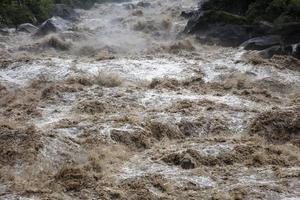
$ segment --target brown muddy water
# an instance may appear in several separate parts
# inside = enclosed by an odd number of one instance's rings
[[[51,199],[125,199],[135,200],[178,199],[254,199],[295,200],[300,198],[300,82],[299,61],[289,57],[277,56],[268,61],[257,56],[256,52],[246,52],[240,49],[201,45],[191,37],[178,37],[186,23],[186,19],[180,17],[181,11],[197,7],[197,0],[152,0],[149,7],[135,6],[139,2],[101,4],[88,11],[79,10],[82,19],[70,29],[42,38],[33,38],[28,34],[11,32],[10,36],[0,36],[1,57],[0,64],[0,199],[14,200]]]

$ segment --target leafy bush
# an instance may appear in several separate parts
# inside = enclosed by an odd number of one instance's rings
[[[205,10],[223,11],[246,17],[248,21],[254,22],[263,20],[271,22],[276,24],[280,24],[290,22],[300,22],[300,0],[211,0],[206,2],[202,5],[202,9]]]
[[[78,7],[86,9],[92,7],[96,3],[102,3],[112,1],[123,1],[121,0],[0,0],[0,25],[3,24],[11,26],[12,25],[16,26],[22,23],[40,23],[49,18],[54,7],[54,4],[60,3],[69,5],[73,7]]]

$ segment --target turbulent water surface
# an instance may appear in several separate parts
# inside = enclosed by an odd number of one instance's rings
[[[182,11],[197,8],[198,0],[151,0],[149,5],[135,2],[97,4],[90,10],[77,10],[81,15],[80,21],[55,34],[37,38],[27,33],[17,33],[12,30],[8,36],[0,36],[1,57],[0,70],[0,151],[0,199],[280,199],[291,200],[300,199],[299,131],[300,127],[300,73],[292,58],[278,56],[268,60],[261,59],[253,52],[246,52],[238,48],[226,48],[200,44],[191,36],[181,35],[187,21],[179,15]]]

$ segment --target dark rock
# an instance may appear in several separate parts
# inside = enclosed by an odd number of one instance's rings
[[[229,25],[217,25],[209,26],[206,31],[197,33],[197,37],[200,41],[201,42],[208,44],[216,44],[229,47],[230,46],[238,47],[236,46],[238,46],[245,41],[256,35],[255,32],[251,26],[246,26],[227,24]]]
[[[298,44],[288,45],[284,46],[276,45],[263,50],[262,52],[261,50],[259,54],[264,58],[267,59],[271,58],[275,55],[287,55],[292,56],[296,58],[300,59],[300,43]]]
[[[216,11],[211,10],[202,12],[201,11],[195,12],[194,16],[192,16],[190,20],[189,20],[184,32],[189,33],[195,33],[199,31],[202,31],[213,25],[239,25],[246,24],[246,20],[244,17],[236,15],[221,11]]]
[[[183,158],[180,163],[180,166],[184,169],[194,169],[196,166],[196,164],[193,158],[188,154],[186,154]]]
[[[19,25],[17,29],[18,32],[22,32],[31,33],[35,32],[38,28],[35,26],[29,23],[26,23]]]
[[[251,25],[247,25],[248,23],[247,19],[244,17],[236,15],[221,11],[215,11],[211,10],[202,12],[200,9],[191,13],[182,13],[186,16],[189,16],[189,20],[185,28],[184,33],[191,34],[195,34],[200,41],[205,43],[212,44],[216,44],[224,46],[238,46],[244,42],[254,37],[257,37],[265,35],[270,32],[269,28],[269,24],[262,22],[255,24]]]
[[[138,1],[137,6],[140,7],[146,8],[151,6],[152,5],[148,2],[139,2]]]
[[[283,24],[278,27],[275,28],[273,32],[276,34],[281,35],[284,43],[287,44],[295,44],[300,43],[300,23],[285,23],[287,24]]]
[[[282,46],[278,45],[274,46],[273,46],[263,50],[264,51],[260,51],[259,53],[261,56],[262,57],[266,59],[272,58],[275,55],[281,55],[286,54],[286,52]]]
[[[266,21],[259,21],[257,24],[260,29],[264,30],[264,32],[268,33],[272,33],[270,32],[274,29],[274,25]]]
[[[268,35],[270,36],[265,36],[253,38],[243,43],[241,46],[244,47],[245,50],[262,50],[276,45],[280,45],[281,43],[281,37],[278,35]]]
[[[73,10],[75,9],[73,9],[68,6],[64,4],[56,4],[54,8],[54,11],[52,12],[52,16],[57,16],[62,18],[66,20],[74,21],[78,20],[80,16],[79,15],[78,13]]]
[[[182,11],[181,16],[188,19],[189,18],[193,17],[196,13],[197,15],[197,11],[191,10],[193,11]]]
[[[55,32],[67,30],[71,28],[71,24],[67,21],[59,17],[52,17],[44,22],[40,27],[35,34],[35,36],[44,36],[50,33],[55,33]]]
[[[293,48],[292,55],[296,58],[300,59],[300,43],[293,45]]]

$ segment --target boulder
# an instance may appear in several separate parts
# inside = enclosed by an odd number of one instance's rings
[[[300,23],[294,22],[296,23],[289,23],[283,24],[275,28],[273,32],[278,35],[281,35],[284,43],[287,45],[288,44],[295,44],[300,43]]]
[[[188,23],[184,31],[186,33],[196,33],[200,31],[206,30],[209,27],[213,25],[239,25],[246,24],[247,20],[243,17],[242,16],[234,15],[223,11],[219,11],[210,10],[202,12],[200,11],[195,12],[188,22]]]
[[[281,43],[281,37],[278,35],[268,35],[270,36],[265,36],[253,38],[248,40],[241,45],[245,50],[261,50],[266,49],[273,46],[282,44]]]
[[[34,33],[38,28],[35,26],[29,23],[25,23],[23,24],[22,24],[17,27],[17,31],[19,32]]]
[[[197,11],[191,10],[187,11],[183,11],[181,12],[181,16],[188,19],[192,17],[196,14],[197,14]]]
[[[59,31],[63,31],[67,30],[71,28],[71,23],[59,17],[52,17],[44,22],[39,28],[35,34],[35,36],[44,36],[50,33],[54,33]]]
[[[74,21],[78,20],[80,16],[79,15],[75,10],[68,6],[64,4],[56,4],[52,13],[52,16],[57,16],[62,18],[66,20]]]
[[[185,155],[184,156],[182,160],[181,159],[180,166],[184,169],[194,169],[196,167],[196,163],[192,157],[188,154],[187,154]]]
[[[208,44],[214,44],[221,45],[227,47],[236,47],[243,43],[245,41],[249,39],[250,39],[251,35],[253,35],[251,27],[238,25],[233,25],[229,24],[227,25],[219,25],[209,26],[206,31],[197,33],[196,37],[200,42]]]
[[[140,1],[142,2],[138,2],[137,5],[139,7],[141,7],[146,8],[151,6],[152,5],[148,2],[146,2]]]
[[[300,59],[300,43],[293,45],[293,50],[292,55],[296,58]]]
[[[283,47],[279,45],[275,45],[275,46],[270,47],[259,52],[259,54],[262,58],[269,59],[273,57],[273,55],[281,55],[286,54],[286,53]]]

